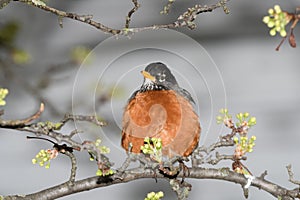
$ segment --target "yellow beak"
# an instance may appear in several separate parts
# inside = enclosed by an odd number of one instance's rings
[[[141,70],[142,75],[146,78],[150,79],[151,81],[155,82],[156,78],[155,80],[155,77],[150,74],[150,73],[143,70],[142,72]]]

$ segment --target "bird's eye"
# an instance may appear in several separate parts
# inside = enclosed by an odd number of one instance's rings
[[[159,82],[161,82],[165,81],[166,74],[165,76],[165,74],[161,74],[159,73],[158,75],[159,79],[158,77]]]

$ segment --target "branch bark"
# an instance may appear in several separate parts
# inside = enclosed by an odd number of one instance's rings
[[[161,29],[168,28],[173,29],[181,27],[187,27],[190,29],[194,29],[196,26],[194,21],[199,14],[206,12],[211,12],[216,9],[222,8],[226,14],[230,12],[229,11],[226,5],[230,0],[220,0],[216,3],[208,6],[204,5],[197,4],[192,7],[187,9],[183,14],[179,15],[177,19],[173,22],[166,24],[161,24],[148,26],[138,27],[130,27],[130,23],[132,16],[138,9],[140,5],[136,0],[132,0],[133,5],[134,3],[134,8],[129,11],[125,21],[125,27],[120,29],[107,26],[103,24],[92,19],[94,17],[90,14],[84,15],[64,11],[45,5],[47,4],[39,4],[35,3],[31,0],[14,0],[14,1],[31,5],[45,11],[49,12],[58,16],[59,18],[59,24],[62,28],[63,22],[62,22],[63,18],[67,18],[85,23],[105,33],[116,35],[127,35],[131,33],[154,29]]]
[[[15,195],[11,196],[5,196],[4,199],[7,200],[25,200],[34,199],[45,200],[54,199],[76,193],[90,190],[103,187],[107,187],[113,185],[134,181],[139,179],[150,178],[162,178],[167,179],[160,174],[156,174],[151,170],[147,170],[143,171],[139,168],[135,168],[133,169],[129,169],[122,173],[117,173],[111,176],[103,177],[92,177],[76,181],[72,187],[67,182],[39,192],[22,196]],[[244,175],[236,173],[232,171],[227,168],[216,169],[210,168],[201,168],[189,168],[190,173],[188,177],[184,178],[201,179],[211,179],[222,180],[235,183],[240,185],[243,187],[247,184],[247,179]],[[264,178],[256,177],[252,182],[252,186],[265,191],[277,198],[286,199],[284,200],[299,198],[299,189],[291,190],[287,189],[276,184],[266,180]],[[183,177],[181,172],[178,177]]]

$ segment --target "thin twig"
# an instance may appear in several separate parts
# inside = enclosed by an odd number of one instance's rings
[[[62,123],[62,126],[66,123],[71,120],[72,121],[76,122],[77,121],[84,121],[92,123],[98,126],[105,126],[106,124],[107,123],[103,121],[99,121],[97,117],[98,116],[92,115],[78,115],[70,114],[66,114],[62,120],[59,122]]]
[[[225,147],[229,147],[234,146],[234,142],[231,140],[223,140],[221,137],[220,140],[218,142],[214,143],[207,147],[203,145],[204,146],[201,146],[196,149],[195,150],[192,155],[192,166],[195,167],[205,163],[215,165],[220,162],[219,161],[227,159],[233,160],[233,156],[231,155],[221,155],[218,153],[216,153],[216,158],[211,158],[213,157],[208,155],[210,154],[218,148]]]
[[[288,172],[289,177],[289,181],[294,184],[297,185],[299,185],[300,187],[300,181],[295,179],[294,176],[293,172],[292,171],[292,167],[293,166],[289,165],[286,167]]]
[[[171,8],[175,1],[176,0],[168,0],[167,4],[165,5],[163,9],[160,13],[163,14],[168,14]]]
[[[23,127],[29,123],[35,120],[36,119],[38,119],[43,112],[44,110],[44,104],[42,103],[41,102],[39,110],[31,116],[28,117],[24,119],[18,120],[4,120],[0,118],[0,127],[3,128],[12,128]]]
[[[259,177],[261,179],[265,179],[265,178],[268,174],[266,169]]]
[[[132,2],[134,5],[134,7],[129,11],[127,16],[126,19],[125,24],[125,28],[127,29],[129,28],[132,16],[138,9],[140,6],[140,5],[137,0],[132,0]]]

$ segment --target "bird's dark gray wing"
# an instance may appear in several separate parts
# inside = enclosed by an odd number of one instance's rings
[[[195,102],[192,97],[190,93],[186,90],[182,88],[179,88],[179,91],[178,91],[180,95],[184,96],[184,97],[194,104],[195,104]]]

